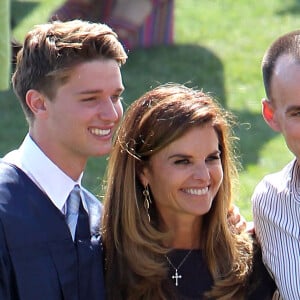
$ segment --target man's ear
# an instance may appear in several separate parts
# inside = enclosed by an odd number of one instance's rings
[[[38,91],[34,89],[29,89],[26,95],[26,102],[28,106],[31,110],[36,118],[40,117],[44,117],[47,114],[46,103],[45,104],[46,99],[44,95]]]
[[[262,99],[262,114],[266,123],[275,131],[280,131],[280,128],[276,119],[273,105],[272,104],[269,99]]]

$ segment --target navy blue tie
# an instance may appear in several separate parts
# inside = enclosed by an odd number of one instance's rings
[[[80,241],[89,240],[90,238],[90,237],[89,218],[87,213],[83,206],[82,201],[80,203],[76,231],[75,235],[75,239],[76,241]]]

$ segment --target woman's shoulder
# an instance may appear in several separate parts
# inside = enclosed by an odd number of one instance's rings
[[[257,300],[255,299],[265,300],[272,299],[274,293],[276,289],[276,285],[273,279],[264,264],[262,259],[262,255],[261,248],[254,236],[253,239],[253,252],[252,267],[252,271],[249,277],[247,284],[247,294],[245,299],[250,300]]]

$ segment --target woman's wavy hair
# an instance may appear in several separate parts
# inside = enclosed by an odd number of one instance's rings
[[[168,268],[164,255],[169,249],[163,245],[169,236],[167,232],[162,231],[159,225],[159,215],[153,204],[150,210],[150,222],[144,205],[143,186],[139,178],[139,174],[151,156],[159,151],[180,137],[193,127],[212,125],[218,136],[223,172],[223,181],[211,207],[210,211],[204,216],[201,235],[204,255],[214,280],[214,286],[207,296],[216,299],[241,299],[246,279],[251,268],[252,245],[248,237],[234,232],[233,228],[229,225],[227,215],[232,203],[233,190],[237,177],[237,170],[234,158],[234,143],[235,139],[232,133],[232,116],[227,112],[210,96],[201,91],[177,84],[166,84],[153,89],[145,94],[131,105],[127,111],[116,135],[113,149],[110,156],[106,177],[106,192],[104,200],[103,235],[106,257],[105,268],[107,287],[108,299],[170,299],[171,290],[167,280]]]

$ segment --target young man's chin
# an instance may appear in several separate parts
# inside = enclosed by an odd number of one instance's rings
[[[104,156],[108,155],[110,152],[112,148],[111,146],[107,147],[100,148],[102,149],[98,151],[97,151],[92,155],[91,156],[97,157]]]

